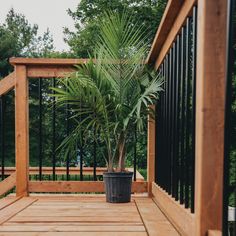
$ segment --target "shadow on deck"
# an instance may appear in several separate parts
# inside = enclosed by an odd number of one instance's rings
[[[0,200],[0,236],[34,236],[45,235],[49,236],[53,235],[88,236],[92,235],[133,236],[156,235],[160,236],[165,235],[171,236],[179,235],[175,229],[151,198],[135,196],[130,203],[120,204],[111,204],[105,202],[105,196],[90,196],[86,195],[82,196],[60,195],[48,195],[33,195],[29,197],[18,198],[11,196],[6,197]]]

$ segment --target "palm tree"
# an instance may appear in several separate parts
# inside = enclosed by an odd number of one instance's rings
[[[150,71],[145,64],[145,59],[147,55],[149,45],[149,41],[147,32],[143,27],[137,23],[133,23],[131,16],[124,12],[123,14],[107,12],[101,22],[101,35],[96,39],[97,43],[94,52],[94,59],[90,59],[88,63],[77,67],[77,70],[66,78],[60,80],[61,86],[55,89],[57,102],[62,105],[69,104],[73,112],[71,117],[77,121],[77,126],[67,138],[63,142],[61,146],[70,152],[75,149],[77,144],[82,136],[85,136],[93,130],[95,135],[99,137],[100,142],[104,142],[106,147],[106,161],[109,173],[113,171],[116,165],[118,171],[125,172],[125,167],[126,145],[136,126],[139,132],[143,129],[145,117],[152,112],[149,106],[155,103],[161,88],[162,81],[154,71]]]

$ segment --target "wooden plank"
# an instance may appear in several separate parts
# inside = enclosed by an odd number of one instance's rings
[[[143,223],[141,222],[60,222],[60,226],[132,226],[143,226]],[[47,223],[43,222],[19,222],[6,222],[2,225],[5,226],[58,226],[58,223],[56,222],[51,222]]]
[[[47,216],[19,216],[17,215],[10,219],[9,222],[35,222],[41,222],[45,223],[54,222],[101,222],[130,222],[128,223],[137,222],[141,222],[141,219],[139,215],[138,214],[128,218],[124,216],[114,215],[113,217],[109,216],[96,216],[95,212],[94,215],[95,216],[66,216],[68,217],[60,216],[51,216],[53,217]]]
[[[40,181],[42,182],[36,181],[30,181],[29,184],[29,192],[51,192],[49,193],[56,192],[104,192],[104,183],[101,181]],[[147,190],[147,182],[133,182],[132,185],[132,192],[140,193],[142,192],[146,192]]]
[[[208,230],[208,234],[206,235],[211,236],[222,236],[222,232],[217,230]]]
[[[157,55],[155,65],[155,69],[158,69],[171,46],[185,22],[188,15],[189,16],[191,13],[191,11],[193,7],[196,2],[196,0],[187,0],[182,3],[181,8],[178,12],[178,14],[175,20],[171,26],[170,25],[171,28],[167,37],[166,37],[164,42],[158,54],[155,55]],[[158,40],[156,43],[158,44]]]
[[[15,95],[15,125],[16,161],[16,170],[17,168],[16,177],[16,196],[28,196],[28,188],[29,170],[28,172],[29,164],[29,112],[28,101],[29,97],[28,92],[28,81],[26,75],[26,67],[20,65],[15,67],[16,78]]]
[[[30,66],[28,65],[46,66],[50,66],[48,65],[57,66],[73,66],[79,64],[83,64],[87,62],[89,60],[87,59],[72,59],[54,58],[19,58],[21,57],[16,58],[12,57],[14,58],[10,58],[9,62],[13,65],[25,65]]]
[[[11,190],[11,189],[15,187],[16,183],[16,174],[15,172],[13,173],[5,179],[4,180],[0,182],[0,196],[4,195],[6,193]]]
[[[55,172],[56,175],[65,175],[67,172],[66,167],[56,167]],[[42,174],[45,175],[51,175],[53,171],[53,168],[51,167],[42,167]],[[83,167],[83,175],[93,175],[93,167]],[[29,175],[38,175],[39,171],[39,167],[29,167]],[[15,172],[16,168],[14,167],[5,167],[4,173],[7,175],[10,175]],[[80,168],[78,167],[70,167],[70,175],[78,175],[79,172],[80,174]],[[99,175],[103,175],[104,172],[108,170],[107,169],[106,167],[97,167],[96,170],[96,174]],[[144,181],[144,177],[142,176],[138,170],[136,170],[136,181]],[[134,168],[127,168],[127,170],[133,172]]]
[[[27,77],[32,78],[40,78],[38,77],[47,78],[61,78],[69,76],[69,74],[76,70],[75,69],[75,68],[71,66],[48,66],[44,65],[46,66],[28,66],[27,69]]]
[[[26,197],[24,197],[19,200],[5,208],[0,211],[0,225],[7,221],[19,212],[26,208],[27,207],[37,200],[38,199]]]
[[[1,210],[6,207],[14,203],[15,202],[21,198],[19,197],[6,197],[1,199],[0,200],[0,210]]]
[[[153,201],[151,202],[138,199],[135,200],[135,201],[139,210],[139,212],[142,218],[148,232],[148,236],[155,236],[157,235],[164,236],[168,235],[173,236],[178,236],[180,235],[173,226],[167,219]]]
[[[55,232],[3,232],[1,233],[0,231],[0,236],[55,236]],[[103,231],[102,236],[147,236],[147,233],[145,232],[104,232]],[[74,236],[101,236],[101,233],[99,232],[57,232],[56,235],[59,236],[69,236],[67,235]]]
[[[181,234],[182,235],[195,235],[195,218],[194,214],[191,214],[190,210],[185,208],[184,205],[180,204],[179,202],[175,201],[175,199],[169,196],[167,193],[154,183],[153,182],[153,187],[152,189],[155,201],[158,206],[162,211],[175,226]]]
[[[226,38],[227,6],[227,1],[223,0],[198,0],[198,24],[197,47],[198,51],[197,56],[197,79],[196,92],[197,96],[196,103],[196,149],[195,206],[197,231],[196,232],[197,235],[206,235],[208,229],[222,230],[223,177],[224,141],[224,114],[225,104],[226,60],[226,48],[227,42]]]
[[[155,179],[155,154],[156,132],[155,123],[155,119],[149,115],[148,118],[148,126],[147,145],[147,176],[148,188],[148,192],[149,196],[152,196],[152,183]],[[155,105],[152,105],[151,108],[155,113]]]
[[[19,225],[10,225],[6,226],[2,225],[4,226],[0,226],[0,232],[49,232],[47,231],[54,232],[145,232],[145,229],[143,225],[122,225],[116,226],[118,225],[112,226],[113,225],[107,226],[102,225],[90,226],[92,225],[84,226],[68,226],[70,225],[65,226],[57,225],[58,226],[52,225],[31,226]]]
[[[169,0],[166,7],[159,26],[153,42],[152,45],[151,49],[147,58],[147,63],[151,63],[155,62],[156,59],[171,29],[176,17],[178,14],[181,7],[183,3],[183,0]]]
[[[62,208],[54,208],[48,207],[50,208],[33,208],[27,209],[17,215],[20,217],[20,216],[27,217],[25,216],[39,217],[43,216],[50,217],[60,217],[77,216],[81,216],[85,217],[94,216],[94,209],[90,209]],[[114,215],[118,215],[121,217],[132,217],[136,215],[137,215],[137,209],[130,211],[129,210],[125,211],[125,209],[115,209],[105,208],[101,209],[97,208],[96,211],[96,216],[107,216],[114,217]]]
[[[14,88],[15,84],[15,73],[13,72],[6,77],[0,80],[0,96],[6,93],[12,89]]]

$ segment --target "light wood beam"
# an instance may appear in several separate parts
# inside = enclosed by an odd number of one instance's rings
[[[104,183],[101,181],[30,181],[29,184],[29,192],[51,192],[49,193],[56,192],[104,192]],[[133,182],[132,185],[132,192],[139,193],[147,192],[147,182]]]
[[[15,95],[15,132],[16,154],[16,196],[28,196],[28,190],[29,168],[29,112],[28,101],[29,97],[28,92],[28,84],[26,68],[24,65],[19,65],[15,67],[16,78]]]
[[[209,229],[219,230],[222,231],[223,176],[224,142],[225,85],[226,71],[226,33],[227,11],[227,1],[223,0],[198,0],[198,17],[197,56],[197,80],[196,92],[197,96],[196,105],[196,150],[195,201],[196,223],[196,235],[206,235]]]
[[[0,81],[0,96],[6,93],[12,89],[14,88],[15,84],[15,73],[13,72],[6,77],[1,80]]]
[[[11,190],[11,189],[15,187],[16,183],[16,174],[15,172],[13,173],[5,179],[4,180],[0,182],[0,196],[4,195],[6,193]]]

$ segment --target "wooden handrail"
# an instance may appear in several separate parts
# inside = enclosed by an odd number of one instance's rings
[[[35,65],[40,66],[73,66],[78,64],[82,64],[86,63],[89,59],[73,59],[55,58],[19,58],[21,57],[14,58],[14,57],[9,59],[10,63],[15,66],[16,65],[35,66]]]
[[[15,187],[16,183],[16,172],[13,172],[12,174],[2,181],[0,183],[0,196],[4,195],[5,194],[13,188]]]
[[[0,81],[0,96],[6,93],[12,89],[14,88],[15,84],[15,73],[13,72],[1,80]]]
[[[178,14],[180,9],[183,2],[183,0],[179,1],[173,0],[169,0],[166,7],[156,34],[153,42],[152,45],[151,49],[147,58],[147,63],[153,63],[158,55],[171,29],[175,19]]]
[[[159,67],[168,51],[178,34],[186,20],[186,19],[190,14],[191,10],[196,3],[198,1],[194,0],[188,0],[184,1],[176,0],[170,0],[168,3],[161,22],[154,40],[149,54],[147,59],[147,63],[155,64],[155,68],[157,69]]]

